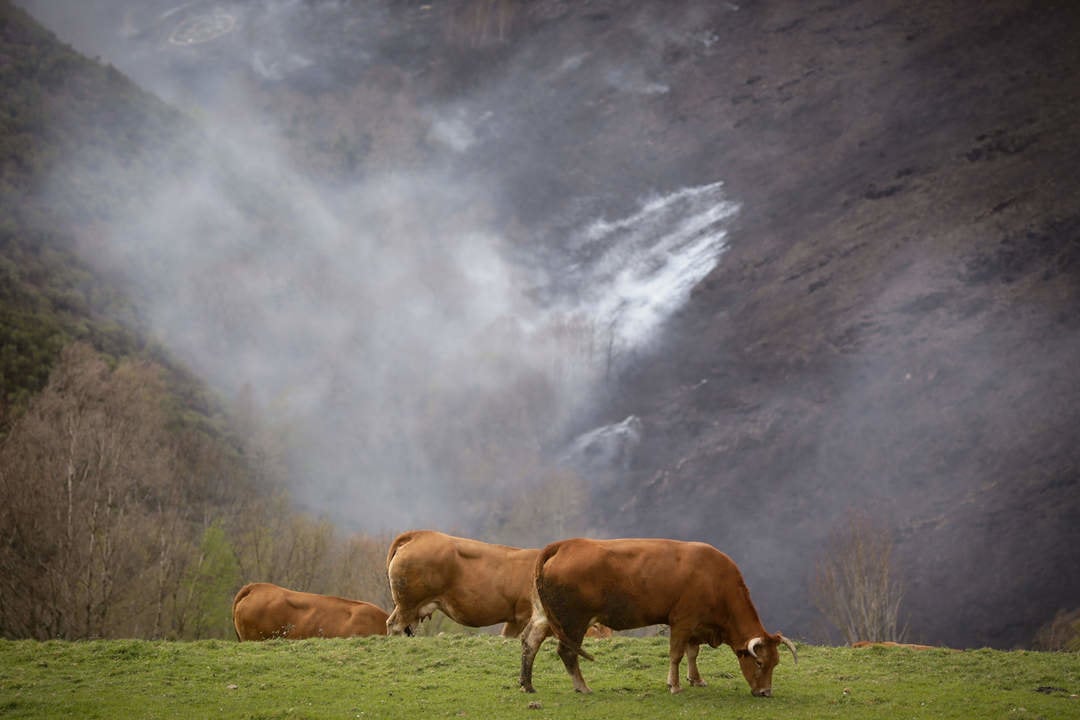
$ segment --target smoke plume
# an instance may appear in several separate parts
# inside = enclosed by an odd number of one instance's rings
[[[379,531],[421,525],[473,530],[529,488],[561,476],[560,462],[591,401],[635,354],[647,350],[665,321],[720,259],[725,246],[725,223],[737,210],[719,183],[643,193],[618,207],[584,196],[558,218],[559,228],[525,220],[503,188],[523,166],[544,173],[545,146],[530,146],[566,107],[530,126],[529,115],[511,112],[513,88],[592,79],[600,88],[646,98],[666,91],[644,65],[613,66],[586,54],[538,61],[527,44],[507,74],[484,75],[468,92],[447,99],[424,95],[408,77],[386,73],[395,53],[408,52],[409,29],[394,24],[425,21],[336,2],[99,2],[27,3],[28,8],[84,53],[102,57],[190,115],[196,127],[178,142],[183,163],[136,178],[141,198],[106,228],[103,252],[95,261],[129,278],[157,337],[229,399],[243,397],[280,445],[295,498],[347,526]],[[373,91],[398,108],[406,127],[351,126],[349,108],[331,90],[364,100]],[[508,173],[490,155],[512,133],[521,140]],[[316,147],[313,162],[301,150],[336,132],[340,147]],[[404,134],[419,140],[417,150],[385,150]],[[336,161],[351,154],[353,162],[330,168],[319,158]],[[541,241],[556,234],[558,251]]]

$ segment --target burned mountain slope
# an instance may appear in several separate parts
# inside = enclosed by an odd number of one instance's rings
[[[764,4],[744,8],[750,19],[718,36],[728,55],[709,67],[686,67],[699,78],[675,93],[675,117],[662,139],[670,149],[699,143],[716,150],[696,163],[715,163],[744,205],[723,263],[704,281],[658,351],[628,374],[609,417],[641,416],[644,430],[632,471],[606,500],[619,509],[612,529],[708,538],[740,560],[767,616],[812,637],[824,633],[804,593],[822,540],[853,508],[872,513],[895,536],[906,589],[904,608],[911,638],[939,643],[1009,647],[1028,643],[1039,625],[1080,598],[1080,579],[1066,570],[1078,564],[1080,382],[1075,361],[1080,351],[1080,131],[1073,119],[1080,108],[1080,53],[1070,39],[1080,30],[1080,11],[1013,2],[949,9],[930,3]]]

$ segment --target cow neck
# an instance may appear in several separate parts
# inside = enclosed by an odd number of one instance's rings
[[[766,637],[768,633],[760,623],[756,623],[756,628],[754,623],[745,622],[741,623],[735,623],[725,634],[729,644],[735,651],[745,649],[750,640],[756,637]]]
[[[744,583],[740,580],[738,589],[739,601],[730,609],[730,618],[729,627],[725,629],[725,634],[731,647],[737,650],[745,648],[748,642],[755,637],[765,637],[767,633],[749,596],[749,592]]]

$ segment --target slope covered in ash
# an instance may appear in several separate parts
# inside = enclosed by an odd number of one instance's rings
[[[1079,597],[1080,523],[1080,376],[1076,367],[1080,343],[1080,133],[1074,119],[1080,106],[1080,12],[1063,5],[1005,2],[963,6],[932,3],[749,3],[714,26],[718,54],[701,63],[674,61],[683,82],[672,83],[669,124],[657,140],[687,168],[722,167],[731,194],[744,204],[722,263],[702,284],[657,353],[630,373],[609,418],[638,414],[644,427],[631,472],[608,497],[613,529],[709,538],[742,561],[765,617],[814,633],[805,588],[824,539],[854,509],[868,512],[895,532],[906,591],[904,606],[912,638],[949,644],[1009,646],[1027,643],[1036,628]]]

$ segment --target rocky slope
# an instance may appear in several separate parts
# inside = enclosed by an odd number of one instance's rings
[[[664,350],[637,368],[611,417],[639,414],[645,427],[633,471],[612,501],[614,526],[709,537],[749,565],[750,582],[771,617],[798,617],[800,628],[811,624],[801,592],[824,537],[853,508],[865,509],[896,530],[907,589],[905,605],[912,637],[943,644],[1008,646],[1025,643],[1039,624],[1080,597],[1077,566],[1080,531],[1077,353],[1080,349],[1080,199],[1077,170],[1080,54],[1074,42],[1080,14],[1071,8],[1010,2],[978,5],[926,3],[750,3],[713,24],[721,50],[706,62],[684,62],[671,98],[672,119],[658,143],[697,158],[689,165],[719,167],[733,194],[745,203],[727,254],[669,333]]]

